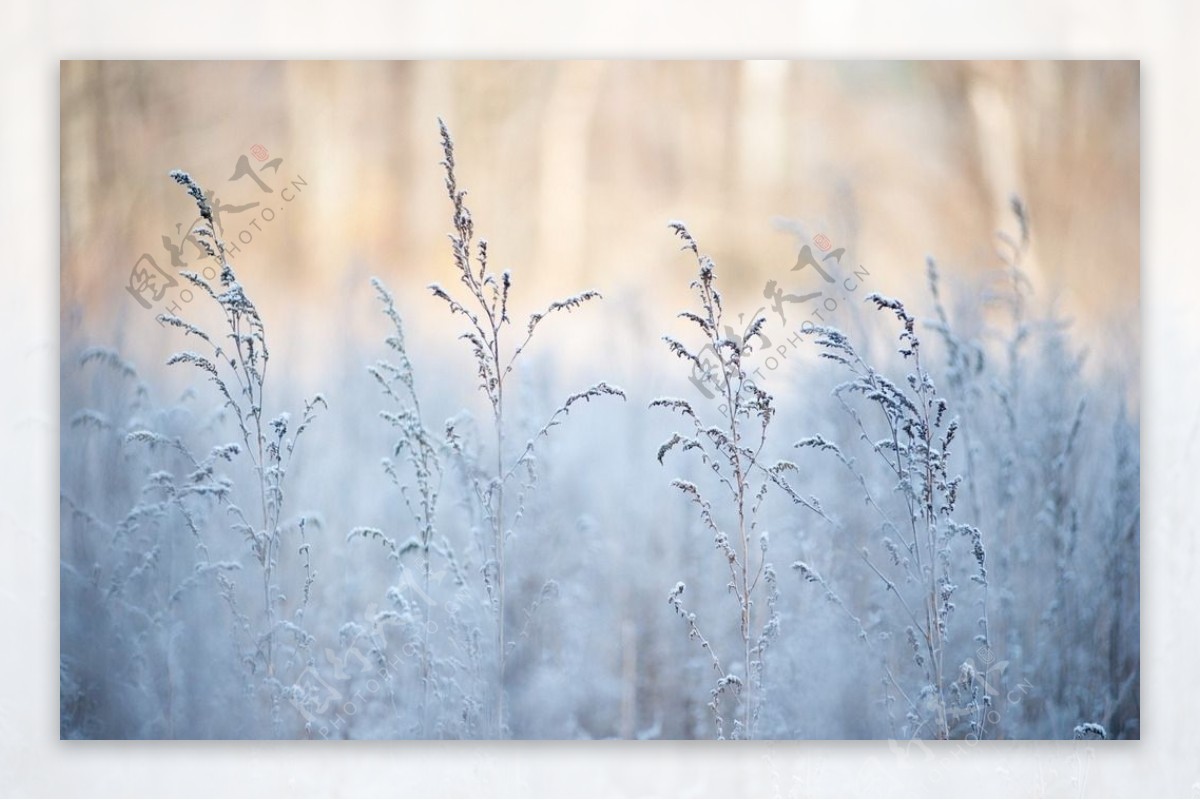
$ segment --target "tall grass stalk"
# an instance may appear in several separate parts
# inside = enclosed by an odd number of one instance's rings
[[[296,624],[308,601],[310,584],[304,587],[305,600],[294,621],[280,618],[281,592],[277,576],[284,531],[285,483],[300,437],[315,420],[318,408],[328,407],[320,394],[305,402],[300,424],[292,431],[289,413],[282,412],[268,420],[266,409],[267,371],[270,357],[264,321],[236,275],[218,231],[209,197],[188,173],[177,170],[169,174],[194,200],[201,218],[192,233],[215,266],[216,287],[207,278],[209,267],[201,273],[185,270],[179,274],[217,307],[223,318],[226,330],[216,335],[174,314],[159,314],[159,321],[201,341],[206,352],[180,351],[168,358],[168,365],[182,364],[197,370],[216,387],[225,408],[232,412],[245,448],[230,455],[247,454],[255,476],[256,513],[247,514],[239,504],[229,503],[228,510],[234,519],[231,528],[243,536],[260,568],[264,626],[254,646],[270,692],[273,722],[278,729],[278,702],[284,690],[275,660],[278,632],[289,629],[305,648],[311,637]],[[305,557],[305,568],[311,578],[308,543],[302,540],[297,552]],[[304,522],[301,518],[297,526],[302,539]]]
[[[764,467],[763,456],[774,411],[772,397],[750,380],[745,361],[766,320],[760,316],[751,321],[743,336],[735,339],[723,333],[723,308],[712,259],[700,253],[697,243],[681,221],[669,225],[695,259],[699,275],[691,284],[700,306],[698,311],[684,311],[677,315],[699,329],[702,343],[698,349],[669,336],[663,338],[672,353],[703,374],[720,390],[720,423],[710,425],[689,401],[673,397],[654,400],[650,407],[670,410],[692,426],[688,433],[675,433],[657,451],[660,464],[671,450],[694,451],[704,466],[709,468],[723,492],[718,495],[729,502],[732,537],[723,529],[721,508],[695,483],[678,479],[672,482],[699,511],[700,518],[727,563],[730,575],[729,588],[737,604],[743,674],[726,671],[711,643],[701,634],[695,614],[683,607],[684,582],[678,583],[668,596],[669,603],[687,621],[689,634],[710,656],[717,678],[710,705],[720,738],[725,734],[719,705],[722,695],[730,691],[740,702],[740,714],[732,727],[733,738],[752,738],[762,702],[765,652],[779,631],[778,596],[775,571],[768,561],[769,533],[759,529],[759,514],[769,489],[790,465],[783,462]],[[761,595],[766,606],[766,616],[755,613],[756,601]],[[701,356],[707,350],[713,358]]]
[[[489,265],[487,239],[476,239],[474,221],[457,181],[454,143],[446,124],[439,118],[446,191],[453,209],[453,232],[450,237],[454,269],[463,288],[457,296],[436,284],[429,286],[434,296],[444,301],[451,314],[465,319],[468,324],[460,338],[468,343],[476,365],[479,387],[490,407],[494,449],[491,473],[473,479],[472,487],[490,529],[489,557],[483,574],[495,621],[496,678],[493,727],[498,737],[506,733],[505,699],[506,665],[510,644],[506,636],[505,606],[507,570],[506,553],[513,518],[521,513],[507,507],[509,486],[532,455],[536,441],[560,423],[575,403],[605,395],[625,397],[622,390],[602,382],[569,396],[515,456],[508,451],[506,405],[515,368],[544,320],[560,312],[569,312],[602,296],[592,289],[552,303],[543,311],[531,314],[523,332],[510,339],[512,324],[509,302],[513,281],[510,271],[496,272]]]

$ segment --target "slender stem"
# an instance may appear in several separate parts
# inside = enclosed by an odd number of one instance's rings
[[[494,525],[497,567],[497,641],[498,675],[496,707],[496,715],[497,737],[503,736],[504,726],[504,691],[506,664],[505,627],[505,573],[504,508],[503,437],[503,403],[502,384],[498,382],[497,391],[496,416],[496,467],[497,471],[496,506]]]
[[[497,649],[496,724],[496,738],[502,738],[504,733],[504,709],[506,658],[505,627],[505,543],[504,520],[504,490],[506,479],[503,463],[504,441],[503,405],[504,395],[504,376],[501,372],[500,340],[500,326],[503,320],[494,315],[480,292],[479,299],[487,313],[492,331],[490,351],[496,383],[494,398],[494,416],[496,440],[496,450],[495,459],[496,469],[494,530],[497,572],[497,606],[496,611]]]
[[[744,379],[740,359],[735,363],[738,373],[738,384],[735,389],[728,367],[722,367],[730,434],[732,438],[731,458],[734,469],[734,487],[741,546],[739,557],[741,577],[740,589],[735,578],[735,589],[740,605],[740,630],[743,641],[745,677],[742,691],[746,693],[743,702],[743,736],[750,739],[751,709],[753,696],[751,669],[751,612],[749,564],[750,551],[745,515],[745,498],[746,480],[741,461],[740,429],[739,416]],[[719,318],[714,320],[713,331],[718,330]],[[720,344],[714,341],[716,352],[720,353]]]

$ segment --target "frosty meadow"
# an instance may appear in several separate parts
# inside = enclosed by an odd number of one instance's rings
[[[490,157],[451,115],[422,119],[420,154],[438,166],[441,194],[386,213],[421,221],[435,207],[442,244],[425,287],[381,263],[344,271],[345,289],[283,310],[256,246],[231,254],[216,175],[172,170],[173,216],[198,215],[187,265],[163,269],[194,299],[147,314],[127,299],[110,336],[73,320],[90,313],[63,281],[60,733],[65,738],[496,739],[500,738],[963,739],[1139,738],[1140,466],[1136,340],[1087,341],[1038,276],[1039,207],[1012,196],[993,240],[979,242],[989,267],[973,282],[936,255],[903,269],[902,295],[848,235],[795,225],[791,260],[746,276],[739,255],[702,207],[695,222],[666,207],[653,223],[658,250],[637,257],[657,274],[641,284],[601,268],[577,277],[507,267],[531,208],[467,190],[474,163]],[[548,157],[541,182],[572,173],[567,160]],[[316,204],[334,182],[313,180],[302,200]],[[135,332],[170,350],[164,358],[128,340]]]

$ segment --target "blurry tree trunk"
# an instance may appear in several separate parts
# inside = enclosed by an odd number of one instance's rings
[[[545,108],[541,130],[541,168],[538,194],[539,212],[537,216],[538,261],[549,269],[578,259],[587,233],[587,207],[590,134],[599,91],[606,69],[606,63],[597,61],[568,61],[557,65],[556,73]]]

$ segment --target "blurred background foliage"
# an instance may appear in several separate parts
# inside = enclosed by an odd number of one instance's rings
[[[229,206],[263,205],[225,216],[226,239],[253,238],[235,257],[245,281],[271,287],[263,313],[296,326],[282,338],[308,349],[321,346],[328,326],[300,313],[343,293],[369,304],[366,274],[379,274],[397,289],[406,315],[424,315],[433,305],[403,298],[448,274],[448,209],[441,187],[436,117],[444,117],[459,142],[462,183],[497,262],[548,299],[590,285],[621,302],[627,320],[676,308],[686,288],[686,273],[664,224],[682,218],[722,266],[725,290],[752,311],[767,280],[785,282],[799,245],[779,219],[797,221],[807,236],[823,231],[872,272],[872,288],[907,298],[923,293],[924,256],[935,252],[945,272],[967,281],[997,264],[988,244],[995,230],[1009,226],[1008,198],[1015,192],[1025,199],[1033,221],[1033,250],[1025,263],[1043,300],[1052,300],[1090,336],[1106,331],[1137,346],[1139,283],[1139,72],[1134,62],[120,62],[62,63],[62,312],[65,329],[158,354],[155,324],[125,289],[130,271],[144,252],[170,270],[164,235],[180,243],[193,209],[165,173],[182,167]],[[269,160],[247,159],[274,193],[268,195],[247,175],[230,178],[256,144]],[[374,336],[354,313],[336,323],[352,336]],[[291,203],[279,202],[279,189],[298,177],[304,184]],[[267,206],[278,212],[269,224],[259,216]],[[177,287],[153,311],[170,305]]]

